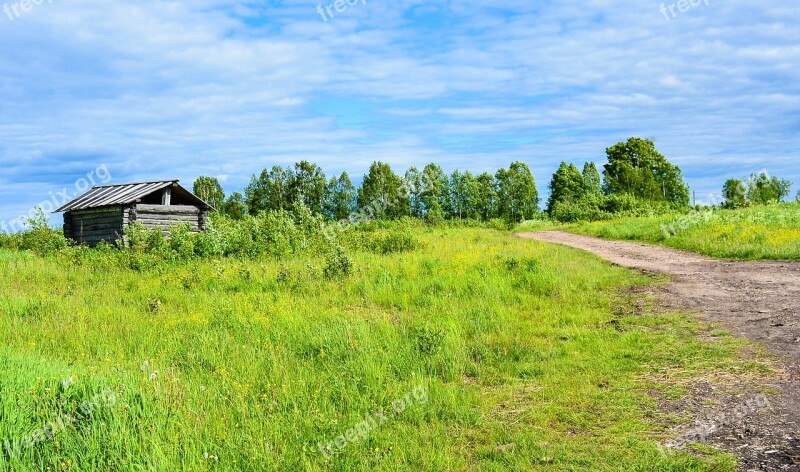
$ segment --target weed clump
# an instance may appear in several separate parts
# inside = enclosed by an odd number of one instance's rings
[[[440,351],[445,337],[445,333],[443,329],[429,324],[423,324],[423,325],[412,328],[411,333],[414,340],[415,349],[419,352],[428,355],[433,355]]]
[[[328,254],[326,258],[326,264],[323,270],[324,277],[329,280],[341,280],[351,275],[353,270],[353,262],[341,247],[335,246]]]

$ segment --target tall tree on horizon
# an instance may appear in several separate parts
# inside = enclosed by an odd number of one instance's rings
[[[245,199],[246,205],[250,214],[255,215],[262,211],[279,210],[287,210],[291,207],[288,191],[288,187],[292,173],[290,168],[285,169],[279,166],[275,165],[270,170],[264,169],[258,177],[253,175],[249,184],[245,189]]]
[[[680,168],[670,163],[656,148],[653,140],[638,138],[631,138],[626,142],[621,142],[607,149],[608,162],[605,166],[605,189],[608,194],[626,193],[644,200],[668,202],[677,207],[688,207],[690,199],[688,186],[684,182]]]
[[[416,167],[412,167],[406,171],[404,179],[409,189],[409,206],[410,215],[415,218],[424,218],[424,205],[422,195],[424,191],[424,176]]]
[[[724,199],[723,205],[725,208],[732,209],[744,207],[747,203],[747,187],[743,181],[739,179],[732,178],[726,181],[723,186],[722,195]]]
[[[306,205],[313,213],[320,214],[324,213],[327,188],[328,183],[325,174],[319,166],[304,160],[295,164],[293,173],[291,172],[288,180],[287,207],[296,201],[300,201]]]
[[[562,161],[560,166],[553,176],[549,186],[550,190],[550,194],[547,205],[547,212],[552,215],[553,209],[557,203],[573,203],[581,199],[588,193],[584,177],[577,167],[573,164],[568,164]]]
[[[449,207],[448,205],[449,216],[454,219],[477,218],[478,214],[478,210],[479,190],[478,181],[470,171],[463,172],[456,170],[452,174],[449,180]]]
[[[447,178],[441,167],[436,164],[432,163],[427,165],[423,170],[423,179],[425,186],[421,195],[421,200],[425,217],[432,221],[438,221],[444,218],[445,198],[445,194],[447,191]]]
[[[792,184],[790,181],[776,177],[770,177],[766,170],[756,174],[752,174],[747,181],[747,200],[755,204],[765,205],[782,201],[785,197],[789,195]]]
[[[374,218],[398,219],[410,215],[410,207],[407,193],[403,179],[394,173],[389,164],[381,162],[374,162],[371,166],[368,173],[364,178],[363,183],[358,192],[358,206],[363,209],[372,209]]]
[[[200,176],[193,182],[193,193],[216,209],[221,209],[225,198],[225,194],[221,185],[217,178],[206,176]]]
[[[357,190],[352,183],[347,172],[343,172],[338,178],[336,176],[332,177],[329,183],[327,194],[326,217],[339,221],[347,218],[356,210]]]
[[[583,168],[582,175],[586,192],[591,195],[599,195],[603,193],[602,180],[596,164],[593,162],[586,162]]]
[[[485,171],[476,178],[477,186],[477,190],[476,209],[479,216],[482,220],[487,221],[497,216],[496,210],[497,186],[495,176]]]
[[[243,218],[247,213],[247,209],[244,197],[240,192],[233,192],[222,204],[221,212],[232,219],[239,220]]]
[[[534,217],[538,212],[539,197],[534,177],[528,165],[521,162],[513,162],[508,170],[500,168],[496,175],[498,187],[498,211],[501,217],[510,222],[520,222]]]

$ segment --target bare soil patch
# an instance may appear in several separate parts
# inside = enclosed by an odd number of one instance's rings
[[[728,419],[705,438],[705,442],[730,452],[738,457],[742,471],[800,471],[800,308],[800,262],[740,262],[716,260],[693,253],[642,243],[605,240],[558,231],[523,233],[520,237],[571,246],[593,253],[618,265],[649,273],[669,275],[673,283],[657,291],[658,299],[668,307],[695,313],[704,321],[720,324],[736,335],[760,343],[781,359],[777,364],[779,375],[769,381],[769,387],[780,394],[769,397],[769,407],[737,419],[731,412],[752,400],[756,386],[737,382],[722,389],[711,383],[692,389],[693,394],[679,404],[661,403],[662,410],[690,412],[696,421],[723,416]],[[764,383],[760,382],[758,387],[763,389]]]

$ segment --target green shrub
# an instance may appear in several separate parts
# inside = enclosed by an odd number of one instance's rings
[[[0,248],[5,249],[15,250],[19,250],[21,245],[21,240],[19,234],[15,233],[0,233]]]
[[[195,243],[195,253],[200,257],[215,257],[225,255],[225,244],[224,235],[219,228],[220,224],[220,220],[216,219],[211,219],[207,224],[206,231],[197,235]]]
[[[527,220],[521,223],[513,228],[508,228],[518,232],[527,232],[538,231],[556,228],[557,224],[553,220],[547,219],[540,219],[536,220]],[[498,227],[493,229],[499,229]]]
[[[155,253],[164,254],[168,246],[167,240],[161,230],[152,230],[145,228],[140,222],[135,222],[124,229],[124,239],[126,242],[126,248],[131,251],[145,253]]]
[[[330,280],[339,280],[350,276],[353,270],[353,263],[342,247],[337,246],[332,248],[326,257],[326,264],[323,270],[324,277]]]
[[[195,242],[198,238],[191,231],[191,226],[187,223],[175,225],[170,227],[169,247],[172,253],[171,255],[174,259],[184,261],[195,257]]]
[[[410,232],[390,232],[375,235],[372,240],[369,249],[373,252],[384,255],[388,254],[413,251],[419,247],[420,243]]]
[[[559,222],[566,223],[581,221],[593,221],[601,219],[602,212],[597,206],[593,206],[590,202],[583,201],[579,202],[555,202],[550,210],[550,215],[552,219]]]
[[[285,257],[289,255],[301,253],[324,254],[330,245],[323,233],[323,220],[321,216],[312,214],[308,208],[298,202],[290,212],[282,210],[277,211],[263,212],[255,216],[246,216],[241,220],[233,220],[222,217],[217,219],[218,229],[221,234],[223,254],[243,256],[253,258],[263,256]]]
[[[35,216],[26,220],[28,228],[19,234],[17,242],[19,249],[32,251],[38,254],[51,254],[59,251],[69,246],[69,241],[64,237],[62,232],[54,229],[49,226],[49,218],[41,208],[37,208]]]
[[[487,227],[500,231],[506,231],[511,229],[511,225],[505,220],[499,218],[495,218],[487,221]]]
[[[583,221],[599,221],[630,217],[643,217],[674,212],[677,209],[664,202],[655,202],[639,199],[632,195],[627,194],[597,195],[592,194],[575,201],[555,202],[549,213],[551,220],[563,223],[571,223]]]

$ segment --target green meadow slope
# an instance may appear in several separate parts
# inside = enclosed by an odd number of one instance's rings
[[[367,470],[735,470],[733,457],[709,450],[697,458],[681,452],[662,454],[657,446],[677,419],[658,414],[653,390],[674,399],[682,395],[687,380],[720,372],[762,371],[767,368],[738,355],[744,344],[680,314],[653,315],[635,312],[629,289],[655,282],[576,250],[518,239],[507,233],[483,229],[415,229],[416,250],[384,254],[363,250],[352,252],[355,273],[338,281],[323,278],[320,258],[196,260],[134,271],[105,251],[66,252],[44,257],[25,252],[0,251],[0,441],[5,443],[0,466],[13,470]]]

